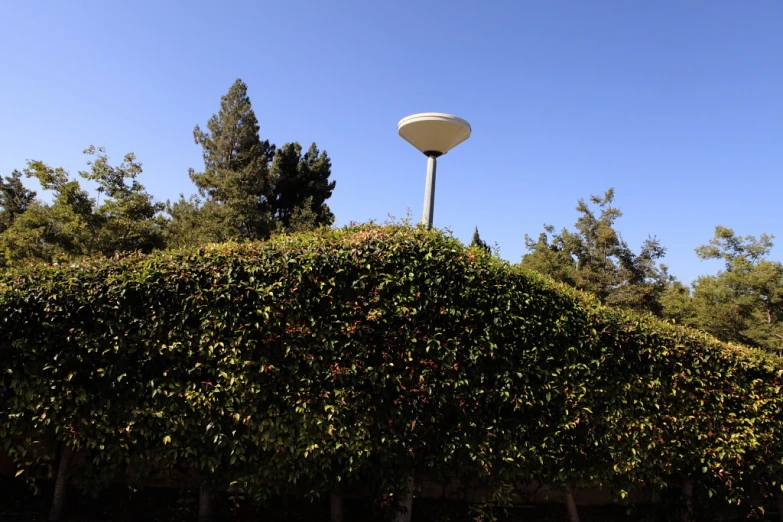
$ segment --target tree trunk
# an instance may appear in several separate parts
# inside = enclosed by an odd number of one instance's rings
[[[334,492],[330,492],[331,508],[331,522],[344,522],[343,499],[340,495]]]
[[[693,488],[692,484],[688,479],[684,479],[681,488],[681,492],[683,499],[683,507],[680,519],[683,522],[689,522],[692,517],[692,502]]]
[[[49,516],[49,522],[55,522],[60,520],[65,506],[67,484],[66,480],[69,467],[73,455],[73,451],[67,444],[63,443],[60,455],[53,496],[52,505]]]
[[[398,512],[393,522],[411,522],[412,513],[413,493],[413,477],[411,477],[408,482],[408,485],[406,497],[403,499],[400,505],[403,509],[401,512]]]
[[[211,518],[211,508],[212,510],[211,501],[211,496],[205,485],[202,485],[199,491],[199,501],[198,522],[209,522]]]
[[[568,485],[564,492],[566,505],[568,513],[569,522],[580,522],[579,514],[578,513],[574,495],[575,487],[572,485]]]

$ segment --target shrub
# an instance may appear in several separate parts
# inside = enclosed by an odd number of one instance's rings
[[[507,499],[518,483],[535,478],[562,488],[596,484],[624,493],[688,481],[729,500],[751,499],[753,492],[769,493],[781,481],[781,363],[760,351],[721,343],[705,334],[601,306],[591,297],[463,246],[446,234],[401,226],[366,226],[275,238],[265,243],[228,244],[57,266],[37,266],[5,272],[0,281],[0,355],[4,375],[0,385],[0,441],[24,470],[51,460],[62,445],[85,455],[84,465],[71,471],[74,483],[96,493],[121,470],[132,484],[147,484],[153,475],[184,477],[205,491],[236,490],[260,501],[271,495],[321,495],[347,482],[360,482],[378,495],[401,495],[410,480],[442,480],[452,476],[475,477]]]

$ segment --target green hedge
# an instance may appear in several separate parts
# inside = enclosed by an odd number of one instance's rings
[[[346,483],[361,482],[379,496],[403,492],[408,479],[440,481],[453,476],[474,477],[504,496],[525,480],[536,479],[560,487],[595,485],[612,488],[620,495],[635,489],[661,488],[687,480],[709,493],[731,500],[756,501],[781,486],[781,362],[758,351],[719,343],[707,335],[601,306],[587,296],[462,246],[448,235],[403,226],[361,227],[282,237],[260,244],[227,245],[8,272],[0,280],[0,442],[27,473],[50,460],[63,443],[86,457],[84,465],[73,468],[70,481],[96,492],[120,472],[134,485],[145,485],[157,474],[185,477],[201,488],[237,491],[261,501],[269,495],[319,495]]]

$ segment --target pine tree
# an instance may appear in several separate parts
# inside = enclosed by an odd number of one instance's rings
[[[303,156],[300,143],[286,143],[275,154],[271,169],[271,180],[274,186],[271,206],[273,218],[283,230],[291,230],[292,220],[296,215],[296,228],[300,230],[304,227],[311,228],[333,224],[334,216],[325,201],[332,195],[336,182],[329,180],[331,173],[331,161],[326,152],[320,152],[314,142]],[[306,226],[305,217],[311,224]]]
[[[190,176],[198,188],[201,197],[180,198],[174,202],[168,202],[166,208],[170,218],[167,237],[170,245],[175,246],[204,242],[220,242],[228,240],[253,240],[266,238],[274,232],[307,230],[334,223],[334,216],[326,203],[335,188],[335,182],[331,180],[331,161],[326,152],[319,151],[314,142],[304,154],[300,143],[289,143],[277,150],[274,145],[260,139],[258,123],[247,93],[247,86],[238,79],[221,101],[220,111],[209,119],[206,132],[195,126],[194,139],[202,147],[205,167],[203,172],[190,171]]]
[[[211,117],[207,124],[207,131],[202,131],[198,125],[194,128],[194,140],[203,148],[204,171],[197,173],[192,168],[189,175],[211,208],[212,217],[223,231],[219,236],[235,239],[256,239],[268,237],[272,228],[270,202],[273,190],[269,174],[269,164],[274,154],[274,146],[259,138],[259,126],[247,92],[247,86],[239,78],[222,98],[219,112]]]
[[[482,250],[488,254],[491,254],[491,249],[487,243],[481,239],[477,225],[474,230],[474,233],[472,237],[472,240],[469,246],[472,247],[476,247]]]

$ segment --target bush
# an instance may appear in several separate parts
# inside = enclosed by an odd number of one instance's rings
[[[619,492],[656,489],[686,481],[729,500],[755,500],[779,487],[781,476],[781,364],[777,359],[748,348],[723,344],[704,334],[602,306],[588,296],[465,247],[446,234],[401,226],[367,226],[280,237],[264,243],[228,244],[110,260],[91,260],[67,266],[38,266],[6,272],[0,281],[0,356],[4,373],[0,386],[0,441],[24,471],[51,460],[63,444],[84,457],[84,465],[73,468],[71,481],[96,493],[121,471],[133,485],[146,485],[156,476],[183,479],[204,490],[235,490],[260,501],[272,495],[318,496],[352,481],[361,483],[379,497],[399,498],[411,478],[437,481],[456,476],[474,478],[489,486],[499,500],[511,498],[517,485],[534,478],[562,488],[599,484]]]

